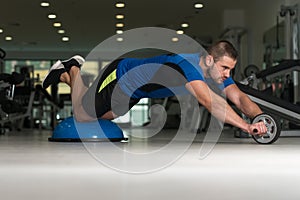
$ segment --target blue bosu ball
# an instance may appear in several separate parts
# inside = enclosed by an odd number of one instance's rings
[[[125,140],[123,132],[118,125],[113,122],[109,120],[99,119],[95,121],[89,122],[76,122],[73,117],[68,117],[58,124],[55,128],[52,135],[49,139],[49,141],[66,142],[70,142],[93,141],[118,141]]]

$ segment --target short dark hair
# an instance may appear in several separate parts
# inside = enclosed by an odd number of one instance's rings
[[[233,44],[226,40],[221,40],[208,47],[207,49],[207,53],[213,57],[215,62],[217,62],[221,57],[226,56],[227,56],[235,60],[237,60],[238,56],[238,52],[237,51],[233,45]]]

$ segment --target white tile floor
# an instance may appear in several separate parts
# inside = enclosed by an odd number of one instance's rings
[[[257,144],[251,139],[244,139],[234,138],[232,134],[223,134],[219,142],[205,159],[199,159],[199,153],[203,137],[198,135],[193,143],[180,159],[171,165],[152,173],[136,174],[125,173],[112,169],[97,161],[81,143],[55,143],[46,141],[51,131],[39,131],[25,130],[21,132],[13,132],[0,136],[0,200],[87,200],[94,199],[117,200],[152,200],[156,199],[169,200],[197,200],[201,199],[208,200],[246,200],[250,199],[277,200],[287,199],[292,200],[300,200],[300,138],[292,137],[282,137],[275,144],[266,146]],[[167,143],[166,137],[173,132],[166,130],[163,137],[145,141],[137,140],[127,143],[118,143],[115,147],[122,151],[136,151],[137,154],[155,150]],[[118,158],[107,143],[101,143],[102,154]],[[149,160],[144,163],[135,163],[141,167],[147,167]],[[122,164],[126,167],[127,158],[123,157]],[[158,156],[152,163],[162,162]],[[162,152],[162,157],[168,152]],[[178,148],[182,145],[179,141]],[[94,148],[91,143],[89,148]]]

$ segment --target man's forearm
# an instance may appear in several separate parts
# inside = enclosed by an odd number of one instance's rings
[[[214,93],[212,93],[211,96],[211,104],[206,107],[212,115],[216,117],[218,119],[224,122],[232,125],[241,129],[245,131],[248,131],[249,127],[249,124],[244,121],[231,107],[223,98],[218,95]]]
[[[252,101],[249,97],[245,95],[245,96],[240,99],[240,108],[239,108],[243,114],[244,113],[247,117],[252,118],[253,118],[259,114],[263,113],[262,112],[262,111],[258,106],[257,104]]]

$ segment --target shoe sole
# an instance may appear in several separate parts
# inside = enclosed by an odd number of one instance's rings
[[[67,62],[73,59],[75,59],[81,66],[85,61],[85,60],[82,56],[76,55],[66,60],[62,61],[63,62]]]
[[[86,60],[82,57],[78,55],[76,55],[66,60],[63,60],[62,63],[64,66],[67,72],[69,73],[70,70],[72,66],[77,66],[75,67],[81,68],[82,65],[85,61]]]

